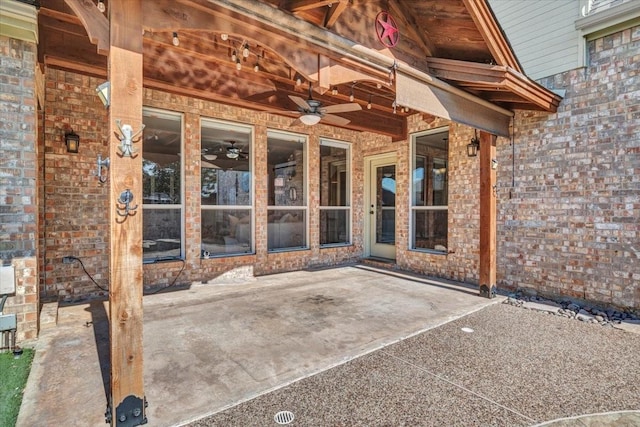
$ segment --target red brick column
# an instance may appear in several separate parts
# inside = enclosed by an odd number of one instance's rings
[[[37,202],[37,182],[36,142],[37,128],[35,81],[36,57],[36,46],[34,42],[20,40],[0,35],[0,55],[3,65],[0,69],[0,125],[3,135],[0,141],[0,151],[2,155],[0,162],[0,174],[3,178],[0,185],[0,260],[4,266],[12,265],[15,272],[15,294],[8,299],[3,312],[7,314],[14,313],[18,316],[17,343],[37,337],[38,327],[38,305],[37,233],[38,229]]]

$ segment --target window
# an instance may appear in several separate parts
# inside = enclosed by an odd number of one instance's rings
[[[350,220],[351,216],[350,203],[350,149],[348,144],[326,140],[321,140],[320,145],[320,245],[324,246],[333,245],[349,244],[351,240]]]
[[[425,250],[447,253],[448,210],[448,131],[436,130],[412,136],[412,174],[411,207],[411,230],[410,249]]]
[[[253,253],[253,216],[252,147],[252,131],[251,127],[230,123],[202,119],[201,126],[201,212],[202,224],[201,239],[202,243],[201,252],[203,257]]]
[[[307,248],[307,208],[306,185],[306,137],[281,132],[269,131],[267,141],[268,152],[267,156],[268,170],[268,222],[267,226],[268,250],[273,251],[279,250]]]
[[[183,259],[183,241],[182,168],[181,156],[182,148],[182,114],[144,108],[143,113],[144,130],[142,147],[143,203],[143,262],[152,262],[173,259]]]

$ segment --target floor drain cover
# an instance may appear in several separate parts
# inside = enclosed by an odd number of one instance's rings
[[[283,425],[291,423],[294,419],[294,414],[290,411],[281,411],[277,413],[276,413],[274,417],[274,421],[278,424]]]

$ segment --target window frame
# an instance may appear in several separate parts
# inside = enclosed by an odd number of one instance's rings
[[[143,264],[148,264],[166,261],[186,261],[186,250],[185,246],[186,242],[185,199],[185,163],[184,159],[185,139],[185,116],[184,112],[170,110],[153,107],[143,106],[142,110],[143,122],[146,114],[150,113],[158,115],[179,117],[180,121],[180,150],[179,154],[180,160],[180,204],[171,203],[167,204],[159,203],[144,203],[144,190],[142,194],[142,213],[144,218],[144,210],[151,210],[172,209],[179,210],[180,222],[180,254],[177,256],[170,256],[150,258],[145,258],[143,250]],[[142,147],[139,151],[144,159],[144,150]],[[144,239],[144,219],[143,220],[143,241]]]
[[[233,257],[238,256],[255,255],[256,251],[256,225],[255,174],[255,127],[248,124],[201,116],[199,125],[200,137],[200,144],[202,149],[202,131],[204,124],[209,123],[209,128],[224,130],[238,130],[239,132],[246,131],[250,135],[249,140],[248,161],[251,180],[249,190],[251,203],[247,205],[238,205],[202,204],[202,166],[200,161],[199,165],[200,169],[199,173],[200,221],[200,255],[202,259]],[[205,252],[203,248],[203,229],[202,224],[205,211],[245,211],[249,212],[250,218],[250,222],[251,244],[248,251],[244,252],[236,251],[238,252],[220,253],[214,254]],[[216,182],[216,191],[220,191],[220,186]]]
[[[308,135],[284,131],[279,129],[267,129],[266,148],[269,152],[269,139],[275,138],[294,143],[299,143],[304,145],[303,152],[303,173],[304,181],[302,186],[304,196],[303,201],[304,205],[288,206],[269,205],[270,194],[268,189],[267,193],[267,207],[266,205],[267,214],[265,223],[267,239],[267,253],[278,253],[296,251],[309,250],[311,246],[309,240],[310,236],[309,217],[309,166],[309,141],[310,139]],[[269,249],[269,212],[278,210],[288,210],[293,211],[300,210],[304,211],[305,231],[304,229],[305,245],[273,249]],[[269,165],[268,153],[267,155],[267,165]]]
[[[417,157],[423,157],[424,173],[422,185],[423,198],[427,199],[429,191],[429,186],[433,187],[433,179],[427,180],[427,173],[432,173],[431,171],[427,172],[427,164],[426,157],[420,154],[416,154],[416,150],[415,146],[418,138],[425,135],[446,134],[449,138],[450,129],[448,125],[411,134],[409,154],[410,163],[409,182],[409,221],[407,245],[409,251],[439,255],[447,255],[447,251],[440,251],[429,248],[419,248],[415,247],[415,216],[416,212],[421,211],[425,212],[446,211],[448,218],[449,184],[449,179],[446,180],[447,198],[447,205],[429,205],[417,206],[414,202],[414,180],[413,176],[416,165],[415,161]],[[450,151],[447,145],[447,160],[446,158],[447,169],[450,169]],[[447,249],[449,245],[448,221],[447,223]]]
[[[322,158],[320,151],[322,146],[326,146],[345,149],[346,153],[345,166],[345,170],[347,175],[345,192],[346,194],[346,202],[344,206],[339,205],[335,206],[327,205],[323,205],[320,195],[318,207],[319,212],[318,225],[318,237],[321,242],[321,234],[320,226],[321,220],[320,216],[323,210],[327,211],[332,210],[342,210],[347,212],[348,230],[349,230],[347,242],[339,243],[333,243],[323,244],[319,243],[319,248],[327,248],[349,246],[353,245],[352,208],[352,144],[347,142],[321,137],[319,143],[318,157],[319,163],[319,173],[322,173]],[[318,194],[321,194],[322,176],[318,178]]]

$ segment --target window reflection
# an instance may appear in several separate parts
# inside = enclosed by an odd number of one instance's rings
[[[142,152],[143,258],[145,262],[160,260],[181,258],[182,254],[182,167],[181,159],[182,145],[182,118],[180,114],[145,108],[143,112],[143,122],[145,126],[143,135]]]
[[[335,141],[321,140],[320,153],[320,245],[326,245],[349,244],[351,232],[350,227],[350,180],[349,153],[350,145]]]
[[[413,157],[412,162],[412,210],[411,223],[412,235],[410,241],[410,248],[443,252],[447,252],[448,212],[448,130],[441,132],[431,132],[413,137],[412,144]]]
[[[251,155],[252,131],[250,127],[232,123],[203,119],[201,130],[201,167],[202,247],[201,252],[203,257],[251,253],[253,249],[253,233],[252,229],[253,207],[253,188]]]
[[[306,206],[306,182],[305,169],[306,141],[299,136],[276,132],[268,132],[268,151],[267,159],[268,167],[268,228],[267,233],[269,250],[278,250],[307,247]],[[282,209],[284,208],[298,208],[296,209]]]
[[[395,165],[376,167],[377,196],[376,221],[376,243],[392,244],[395,243],[395,208],[396,186],[396,169]]]

